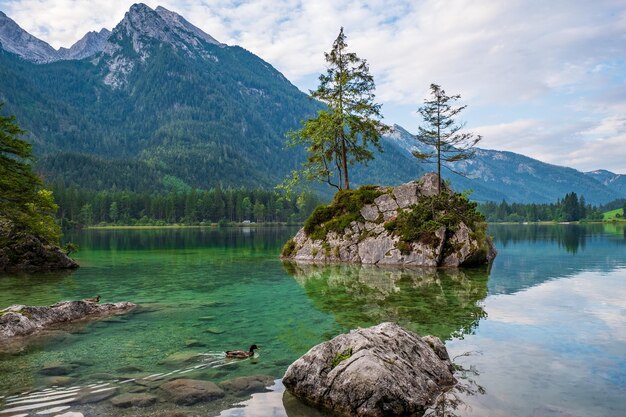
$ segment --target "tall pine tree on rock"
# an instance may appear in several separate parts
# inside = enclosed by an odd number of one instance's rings
[[[317,117],[304,121],[302,129],[290,133],[289,146],[305,145],[308,155],[303,167],[302,174],[307,181],[315,180],[325,182],[339,190],[350,189],[349,166],[355,163],[366,163],[374,158],[373,149],[382,151],[379,141],[382,134],[389,129],[381,121],[381,105],[376,103],[374,93],[375,85],[366,60],[358,58],[356,54],[347,50],[346,37],[342,27],[330,52],[324,54],[327,65],[327,72],[319,76],[320,84],[316,90],[311,92],[311,96],[324,103],[326,107],[318,112]],[[293,178],[299,179],[299,173],[292,173]],[[338,180],[333,179],[336,172]]]
[[[425,146],[428,150],[416,150],[412,152],[415,157],[424,161],[436,161],[438,178],[438,193],[441,193],[441,172],[442,162],[448,169],[453,170],[447,164],[472,158],[475,152],[473,148],[483,137],[462,131],[466,123],[457,123],[454,118],[467,106],[454,107],[453,103],[459,99],[461,95],[447,96],[444,90],[437,84],[431,84],[431,98],[424,101],[424,105],[418,110],[424,121],[424,125],[420,126],[416,139]]]

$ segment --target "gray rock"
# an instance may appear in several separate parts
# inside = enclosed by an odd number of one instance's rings
[[[179,379],[165,383],[159,387],[170,400],[179,405],[192,405],[201,402],[210,401],[224,397],[225,394],[223,390],[215,384],[209,381],[186,379]]]
[[[418,240],[410,242],[400,242],[399,231],[386,229],[389,221],[398,217],[401,212],[411,210],[413,205],[418,204],[422,196],[431,196],[437,194],[437,174],[431,173],[421,178],[419,182],[411,182],[395,187],[378,187],[381,195],[374,199],[374,204],[366,204],[360,209],[361,220],[352,222],[341,234],[331,230],[327,234],[325,240],[314,240],[307,235],[303,228],[293,237],[294,249],[286,258],[299,262],[310,262],[314,263],[337,262],[356,263],[374,265],[395,265],[435,267],[440,266],[457,267],[489,263],[496,255],[495,249],[489,238],[481,238],[480,242],[472,237],[475,233],[462,222],[452,237],[443,226],[434,233],[435,237],[428,240]],[[451,193],[448,185],[442,184],[442,192]]]
[[[364,219],[367,221],[373,222],[377,220],[379,215],[380,214],[378,208],[374,205],[368,204],[364,206],[363,207],[360,212]]]
[[[123,394],[112,398],[111,402],[113,406],[121,408],[140,407],[148,407],[155,404],[158,399],[156,396],[150,394],[142,393],[129,393],[127,394]]]
[[[426,173],[418,182],[418,187],[420,195],[428,196],[432,196],[437,195],[438,191],[437,185],[438,177],[436,173]],[[441,190],[450,190],[445,183],[441,183]]]
[[[306,401],[342,414],[368,417],[422,415],[438,395],[456,384],[449,361],[441,359],[427,341],[393,323],[383,323],[377,326],[356,330],[338,336],[313,348],[289,367],[283,379],[283,383],[289,392]],[[338,355],[349,348],[353,349],[351,356],[340,362],[333,368],[331,364]]]
[[[0,341],[19,336],[27,336],[57,324],[97,318],[129,311],[136,307],[134,303],[125,302],[105,304],[100,304],[83,301],[64,301],[53,305],[39,307],[20,305],[14,305],[0,311]]]
[[[245,396],[254,393],[267,391],[267,387],[272,385],[274,382],[274,377],[263,375],[255,375],[253,376],[248,376],[231,379],[219,383],[219,386],[226,391],[238,396]]]
[[[399,208],[403,209],[417,203],[417,200],[419,191],[417,182],[410,182],[394,188],[393,195]]]
[[[395,244],[398,239],[394,239],[387,234],[384,235],[380,235],[376,237],[368,238],[364,239],[358,246],[358,253],[362,264],[378,264],[389,252],[395,248]]]
[[[378,208],[379,211],[382,212],[396,211],[399,207],[397,203],[394,198],[390,195],[385,193],[376,198],[374,202]]]
[[[485,245],[481,250],[481,244],[472,236],[472,232],[462,221],[454,234],[450,239],[450,244],[455,250],[444,258],[442,262],[442,266],[449,267],[470,266],[474,264],[485,263],[482,261],[485,257],[490,261],[495,258],[496,252],[492,245]]]

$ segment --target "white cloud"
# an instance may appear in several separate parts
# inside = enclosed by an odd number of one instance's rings
[[[439,83],[451,93],[461,93],[466,104],[485,110],[473,114],[472,125],[482,125],[493,137],[479,131],[494,148],[521,152],[550,162],[586,169],[604,168],[626,172],[626,164],[613,157],[618,151],[603,149],[602,144],[626,148],[623,129],[602,135],[603,126],[626,109],[626,50],[623,46],[626,36],[626,4],[622,1],[544,0],[459,0],[451,2],[432,0],[409,2],[404,0],[340,1],[261,0],[251,1],[225,0],[147,0],[147,4],[154,8],[159,4],[178,13],[222,42],[240,45],[267,60],[298,86],[310,86],[311,79],[324,70],[323,52],[329,49],[341,25],[345,27],[350,47],[369,62],[378,86],[377,97],[388,106],[420,105],[431,82]],[[57,47],[70,45],[88,31],[115,25],[134,1],[78,0],[0,0],[0,8],[27,30]],[[412,116],[407,115],[388,122],[413,125]],[[509,113],[495,121],[487,109],[497,112],[506,107]],[[532,106],[543,107],[541,117],[532,110]],[[533,153],[523,152],[528,147]]]

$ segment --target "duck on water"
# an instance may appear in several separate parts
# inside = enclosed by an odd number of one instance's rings
[[[249,351],[239,350],[234,350],[226,351],[226,358],[238,358],[243,359],[252,357],[254,354],[254,350],[261,349],[255,344],[254,344],[250,346]]]

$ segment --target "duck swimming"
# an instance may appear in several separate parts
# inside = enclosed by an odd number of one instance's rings
[[[240,359],[248,358],[252,357],[254,354],[254,350],[260,348],[255,344],[254,344],[250,346],[249,351],[237,350],[226,351],[226,358],[242,358]]]
[[[97,295],[95,298],[91,298],[85,299],[83,301],[91,303],[99,303],[101,297],[99,296],[101,295]]]

